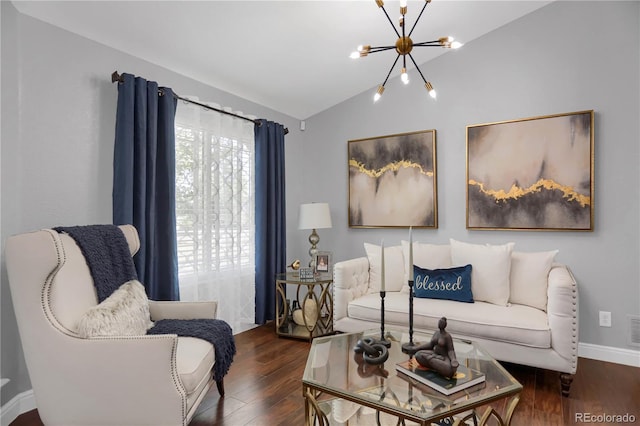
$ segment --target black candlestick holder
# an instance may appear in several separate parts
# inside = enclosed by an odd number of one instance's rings
[[[381,305],[381,332],[380,339],[375,340],[389,349],[392,343],[386,339],[385,332],[385,307],[384,303],[386,294],[386,291],[380,291]]]
[[[414,280],[412,279],[408,281],[409,289],[409,342],[402,344],[402,350],[404,353],[412,355],[416,353],[420,349],[418,349],[421,344],[413,341],[413,307],[414,285]]]

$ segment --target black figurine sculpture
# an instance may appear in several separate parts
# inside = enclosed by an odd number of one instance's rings
[[[457,370],[459,363],[456,358],[452,337],[445,329],[447,325],[447,319],[443,316],[438,323],[439,330],[435,332],[429,342],[419,346],[415,355],[416,361],[423,366],[431,369],[446,377],[452,377]]]

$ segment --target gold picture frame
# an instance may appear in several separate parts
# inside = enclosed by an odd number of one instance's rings
[[[427,130],[352,140],[348,140],[348,170],[349,192],[348,212],[349,228],[438,228],[437,199],[436,143],[436,129]]]
[[[466,126],[466,183],[467,189],[466,228],[474,230],[567,231],[593,231],[594,169],[594,110],[581,111]]]

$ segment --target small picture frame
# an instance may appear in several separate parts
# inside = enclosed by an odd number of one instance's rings
[[[315,254],[315,271],[318,273],[329,273],[331,270],[331,252],[325,251],[320,251]]]

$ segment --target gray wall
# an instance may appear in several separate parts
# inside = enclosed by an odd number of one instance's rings
[[[414,240],[446,244],[449,238],[478,243],[516,242],[516,249],[523,251],[560,249],[557,260],[569,264],[580,284],[580,342],[631,349],[626,342],[626,314],[640,314],[639,261],[640,257],[639,200],[639,99],[640,3],[636,2],[556,2],[425,64],[421,69],[438,91],[438,100],[434,102],[425,92],[416,73],[410,73],[411,83],[405,87],[396,79],[389,83],[381,100],[372,104],[374,88],[307,120],[303,153],[298,163],[287,165],[313,193],[288,191],[289,206],[308,201],[330,202],[334,227],[329,230],[320,230],[320,250],[332,250],[336,260],[365,255],[362,242],[393,244],[409,238],[406,230],[382,229],[349,229],[348,222],[347,140],[428,129],[437,129],[437,157],[439,229],[414,231]],[[466,125],[584,110],[595,109],[595,232],[550,232],[470,231],[465,229],[466,201],[465,183]],[[295,254],[303,256],[307,248],[306,231],[289,230],[289,259]],[[598,310],[612,311],[612,328],[598,327]],[[380,79],[384,78],[387,69],[380,69]]]
[[[18,13],[11,3],[2,1],[2,14],[2,243],[10,235],[31,230],[60,225],[111,223],[111,198],[113,149],[117,88],[110,80],[112,71],[127,72],[154,80],[182,95],[191,95],[260,117],[279,122],[290,129],[287,139],[287,162],[294,163],[288,148],[298,144],[301,137],[298,122],[291,117],[239,98],[139,59]],[[2,354],[1,377],[12,379],[2,390],[0,405],[4,405],[17,394],[31,388],[22,354],[6,276],[3,251],[2,262]]]
[[[18,26],[17,11],[9,4],[2,2],[1,29],[2,33],[1,46],[2,57],[1,66],[1,107],[2,111],[1,124],[1,172],[0,183],[1,227],[3,246],[5,229],[16,229],[20,222],[21,215],[16,203],[19,197],[21,179],[17,160],[20,150],[19,133],[18,64],[18,45],[17,40]],[[7,282],[5,264],[2,260],[0,272],[1,281],[0,286],[0,356],[1,376],[12,380],[0,391],[0,402],[4,404],[19,391],[24,391],[30,387],[23,356]]]
[[[640,311],[638,258],[640,253],[638,170],[640,75],[639,3],[560,2],[544,8],[420,67],[438,89],[438,102],[433,102],[418,84],[418,75],[411,75],[413,84],[401,88],[397,80],[390,81],[382,101],[372,106],[373,89],[307,120],[307,131],[301,132],[292,118],[199,83],[162,68],[17,13],[10,3],[2,1],[2,99],[1,240],[14,233],[57,225],[104,223],[111,221],[111,170],[117,88],[109,82],[109,74],[114,70],[144,76],[185,95],[193,95],[286,124],[290,131],[287,137],[287,197],[288,259],[306,256],[308,231],[297,230],[297,207],[302,202],[325,201],[331,204],[334,228],[320,231],[320,249],[332,250],[337,260],[364,255],[363,242],[377,242],[384,237],[386,245],[407,237],[406,231],[349,229],[347,225],[347,140],[424,129],[437,129],[439,229],[416,231],[417,238],[424,241],[446,243],[450,237],[465,241],[496,243],[515,240],[519,249],[526,251],[560,248],[558,260],[569,264],[580,282],[581,321],[580,342],[626,348],[624,315]],[[572,111],[595,109],[596,113],[596,166],[595,231],[591,233],[507,232],[469,231],[465,230],[465,125]],[[2,354],[1,376],[12,379],[0,395],[1,406],[30,386],[21,351],[2,258],[1,292]],[[613,328],[597,328],[597,310],[613,311]]]

